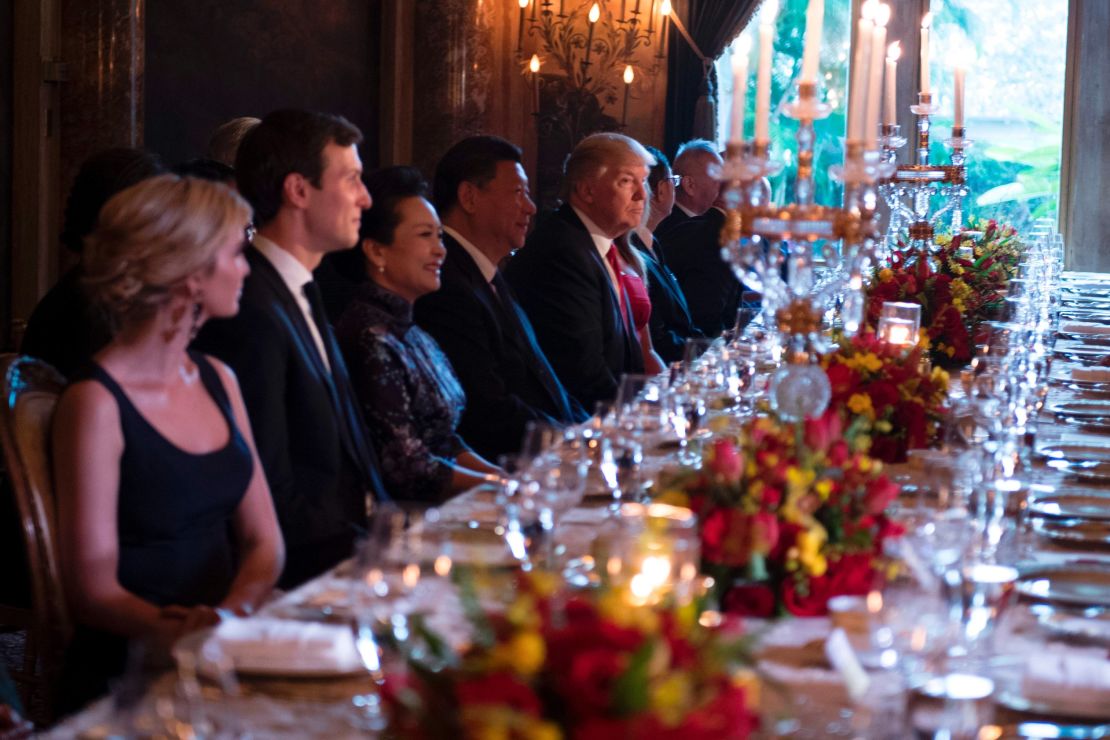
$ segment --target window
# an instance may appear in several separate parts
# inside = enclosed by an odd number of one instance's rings
[[[846,121],[851,0],[826,0],[819,73],[823,88],[818,92],[832,109],[828,118],[815,122],[815,194],[817,203],[831,204],[840,202],[842,188],[828,177],[828,167],[843,161],[843,139]],[[780,0],[774,39],[769,132],[772,157],[784,165],[783,171],[771,180],[774,202],[792,201],[796,164],[795,158],[797,122],[784,114],[781,109],[795,96],[795,79],[800,74],[808,0]],[[729,48],[715,63],[720,93],[718,105],[718,142],[722,150],[727,140],[733,84]],[[745,132],[749,138],[754,128],[754,108],[758,54],[757,37],[759,18],[757,13],[744,32],[752,37]]]
[[[932,162],[946,163],[950,154],[944,144],[952,122],[952,60],[969,53],[975,61],[968,71],[965,103],[967,135],[976,143],[968,153],[969,201],[964,205],[967,214],[997,218],[1025,230],[1035,218],[1057,215],[1064,108],[1068,0],[930,0],[933,17],[931,81],[941,112],[933,118]],[[824,99],[833,107],[829,118],[816,122],[815,170],[817,203],[838,204],[842,191],[828,176],[828,167],[842,160],[849,70],[852,0],[826,0],[820,71],[824,86]],[[792,201],[796,122],[781,112],[794,92],[794,82],[800,70],[807,0],[782,0],[775,33],[770,130],[773,156],[784,164],[784,171],[772,182],[776,202]],[[719,82],[718,129],[722,149],[727,137],[732,88],[730,50],[715,62]],[[756,41],[759,20],[757,15],[745,31],[752,36],[746,133],[750,136],[754,121]],[[901,41],[903,65],[919,56],[918,35],[887,38]],[[899,153],[901,161],[912,161],[911,143]],[[885,0],[895,13],[904,12],[895,0]]]
[[[968,182],[970,197],[966,209],[970,214],[996,218],[1025,231],[1037,217],[1057,217],[1064,111],[1068,0],[932,0],[934,23],[933,59],[949,60],[970,52],[976,60],[968,72],[965,104],[967,135],[975,142],[968,154]],[[935,119],[935,131],[945,131],[951,124],[952,67],[942,64],[936,65],[934,84],[941,93],[942,114]],[[945,161],[947,154],[939,135],[932,142],[933,161]]]

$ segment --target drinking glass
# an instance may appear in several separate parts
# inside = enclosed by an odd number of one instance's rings
[[[630,435],[618,432],[613,432],[601,438],[601,452],[599,462],[599,467],[602,477],[612,496],[612,507],[614,512],[618,510],[622,502],[635,501],[642,491],[642,474],[643,452],[642,444]]]
[[[993,722],[994,712],[993,696],[994,684],[991,679],[978,675],[962,673],[949,673],[944,675],[933,677],[918,686],[911,688],[908,699],[907,715],[909,736],[918,740],[977,740],[981,728]]]

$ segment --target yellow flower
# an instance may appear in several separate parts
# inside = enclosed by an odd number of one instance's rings
[[[531,718],[528,718],[519,729],[523,740],[562,740],[562,733],[558,726],[554,723]]]
[[[879,281],[885,283],[890,282],[893,278],[893,271],[889,268],[884,268],[879,271]]]
[[[800,532],[797,538],[798,560],[805,568],[809,574],[815,577],[821,577],[827,570],[827,562],[821,551],[826,539],[825,531],[819,524],[810,529]]]
[[[506,642],[496,645],[491,651],[491,662],[497,667],[511,670],[519,676],[527,678],[537,673],[543,666],[546,656],[546,645],[541,635],[534,631],[517,632]]]
[[[652,685],[650,691],[650,705],[666,726],[675,726],[680,723],[692,701],[692,683],[688,674],[679,670],[663,677]]]
[[[757,673],[752,668],[743,668],[736,671],[732,677],[732,684],[744,690],[744,702],[747,708],[751,711],[758,711],[760,704],[760,700],[761,684]]]
[[[827,500],[832,491],[832,482],[827,479],[822,479],[815,484],[814,489],[822,500]]]
[[[529,594],[521,594],[509,605],[505,615],[508,622],[514,626],[524,628],[539,626],[539,615],[534,598]]]
[[[851,395],[848,401],[848,407],[852,413],[859,415],[866,415],[870,418],[874,418],[874,411],[871,399],[869,395],[861,393],[857,393]]]
[[[950,382],[950,376],[947,371],[940,367],[934,367],[931,374],[931,379],[943,392],[948,390]]]
[[[658,631],[659,625],[659,617],[653,609],[646,607],[635,607],[630,604],[627,589],[612,589],[611,591],[600,596],[597,603],[598,610],[603,618],[621,627],[637,630],[645,634],[652,634]]]
[[[931,343],[927,329],[921,328],[918,335],[918,346],[924,351],[929,351]]]
[[[885,434],[891,432],[893,427],[891,423],[887,420],[879,420],[875,422],[874,428],[878,433]]]

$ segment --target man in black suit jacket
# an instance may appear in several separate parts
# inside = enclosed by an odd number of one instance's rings
[[[646,199],[646,180],[652,157],[638,142],[620,134],[602,133],[589,136],[577,145],[566,162],[563,184],[564,205],[536,228],[523,247],[510,261],[505,275],[533,324],[539,343],[567,390],[588,408],[615,397],[621,374],[644,372],[643,358],[627,298],[611,262],[617,258],[613,240],[640,224]]]
[[[723,160],[712,143],[703,139],[696,139],[681,144],[674,160],[674,173],[682,177],[675,191],[675,202],[673,211],[653,230],[666,247],[667,237],[671,231],[693,218],[706,214],[718,196]]]
[[[646,150],[655,158],[655,164],[651,167],[648,180],[651,193],[646,223],[636,230],[636,247],[640,250],[644,263],[652,309],[649,325],[654,349],[665,362],[672,363],[683,359],[686,341],[690,338],[703,336],[693,323],[684,293],[665,260],[661,243],[653,234],[661,222],[673,212],[675,199],[675,183],[669,163],[662,152],[650,146]]]
[[[736,324],[738,310],[744,289],[720,254],[720,235],[725,222],[725,213],[719,206],[713,206],[702,216],[690,219],[670,232],[664,245],[666,261],[673,271],[688,301],[689,310],[695,326],[706,336],[715,337]]]
[[[362,169],[356,146],[362,137],[358,129],[341,117],[288,109],[270,114],[244,138],[235,163],[239,190],[253,206],[258,230],[254,246],[246,251],[251,273],[244,284],[239,314],[231,319],[207,322],[195,345],[227,362],[239,376],[258,452],[268,481],[287,548],[286,567],[279,584],[287,589],[327,569],[350,554],[355,534],[365,526],[368,497],[384,498],[375,454],[366,437],[343,360],[324,314],[319,291],[310,274],[325,253],[348,248],[357,242],[361,212],[370,206],[370,197],[360,178]]]
[[[474,136],[456,143],[437,164],[433,188],[435,204],[442,219],[447,255],[440,272],[441,288],[417,300],[414,312],[416,322],[433,336],[449,358],[468,399],[458,432],[478,453],[490,460],[519,450],[528,421],[570,425],[587,418],[578,403],[568,396],[538,345],[531,325],[499,270],[497,264],[524,243],[530,220],[537,210],[528,193],[528,180],[521,163],[521,150],[506,140],[492,136]]]

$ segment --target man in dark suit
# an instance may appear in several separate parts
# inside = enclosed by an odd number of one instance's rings
[[[674,173],[681,178],[676,188],[674,209],[654,230],[666,247],[668,233],[693,218],[706,214],[718,196],[723,160],[712,143],[703,139],[696,139],[681,144],[674,160]]]
[[[538,421],[555,424],[572,424],[587,418],[578,403],[569,397],[538,345],[531,325],[498,268],[500,262],[524,243],[529,223],[537,208],[530,198],[520,150],[508,141],[494,136],[474,136],[456,143],[437,164],[432,195],[442,220],[447,255],[440,272],[441,288],[417,300],[414,312],[416,322],[433,336],[449,358],[468,398],[458,432],[478,452],[488,459],[519,451],[527,422]]]
[[[577,145],[566,162],[562,188],[565,203],[535,229],[524,246],[510,261],[505,275],[533,324],[539,343],[567,390],[587,408],[615,397],[621,374],[643,372],[643,357],[627,297],[613,263],[619,259],[613,240],[640,224],[646,199],[646,180],[652,157],[638,142],[620,134],[604,133],[589,136]]]
[[[703,336],[693,323],[684,293],[665,261],[661,243],[653,234],[661,222],[671,214],[675,200],[675,183],[669,163],[662,152],[650,146],[646,149],[656,160],[650,170],[648,184],[651,192],[646,223],[635,231],[640,238],[637,245],[643,258],[652,310],[649,325],[654,349],[665,362],[672,363],[683,359],[686,339]]]
[[[342,358],[324,314],[318,287],[311,274],[324,254],[352,247],[357,241],[361,213],[372,204],[360,177],[362,168],[356,146],[362,138],[358,129],[341,117],[287,109],[270,114],[245,137],[237,154],[236,169],[239,190],[253,206],[258,233],[246,256],[252,270],[244,285],[239,314],[231,319],[208,322],[195,345],[227,362],[238,373],[258,452],[270,487],[287,549],[286,567],[279,584],[286,589],[322,572],[350,554],[355,535],[365,524],[369,497],[385,498],[373,449],[367,439]]]

